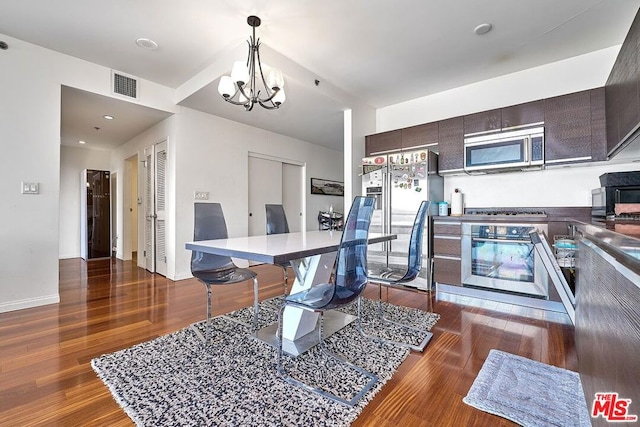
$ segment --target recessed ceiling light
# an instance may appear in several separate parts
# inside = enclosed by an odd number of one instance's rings
[[[146,38],[139,38],[136,40],[136,44],[140,47],[149,50],[154,50],[158,48],[158,44],[154,41],[150,39]]]
[[[492,24],[488,23],[483,23],[474,28],[474,33],[477,35],[483,35],[489,32],[492,28]]]
[[[114,118],[113,116],[109,115],[103,115],[103,118],[107,120],[113,120]]]
[[[79,140],[78,143],[81,144],[85,144],[87,143],[83,140]]]

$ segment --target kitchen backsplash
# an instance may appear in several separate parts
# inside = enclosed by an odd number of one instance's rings
[[[498,207],[502,206],[521,207],[552,206],[580,207],[591,206],[591,190],[600,187],[599,178],[603,173],[636,170],[640,170],[640,163],[600,163],[587,166],[580,166],[552,168],[540,171],[514,172],[495,174],[469,176],[465,175],[445,177],[444,184],[445,201],[451,202],[451,195],[457,187],[464,195],[464,205],[476,207]]]

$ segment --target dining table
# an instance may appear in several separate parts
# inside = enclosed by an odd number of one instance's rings
[[[295,273],[295,277],[291,293],[301,292],[315,284],[329,282],[337,252],[341,240],[342,232],[333,230],[323,230],[252,236],[210,240],[194,241],[185,243],[185,249],[190,250],[242,259],[252,262],[274,264],[290,263]],[[315,330],[320,314],[294,307],[287,307],[283,314],[283,325],[282,334],[284,351],[295,356],[306,351],[318,342]],[[327,337],[355,320],[355,316],[331,310],[324,314],[323,327],[324,332]],[[277,334],[278,324],[276,322],[256,331],[257,338],[274,346],[279,346]],[[368,243],[372,244],[397,239],[396,234],[368,233]]]

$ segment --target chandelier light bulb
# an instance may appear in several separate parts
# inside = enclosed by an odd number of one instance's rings
[[[286,98],[285,92],[284,89],[280,89],[272,99],[275,104],[279,106],[280,105],[285,102]]]
[[[272,90],[281,89],[284,87],[284,79],[282,73],[279,69],[271,68],[270,69],[267,75],[267,84]]]
[[[249,81],[249,71],[247,67],[243,61],[236,61],[233,66],[231,74],[231,79],[240,85],[243,85]]]
[[[231,97],[236,91],[233,80],[230,76],[222,76],[218,86],[218,90],[219,94],[225,98]]]

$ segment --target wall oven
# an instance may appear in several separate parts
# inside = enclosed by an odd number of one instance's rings
[[[539,168],[544,162],[544,127],[537,127],[487,134],[464,135],[464,171],[488,171],[504,169],[522,169],[534,167]]]
[[[547,224],[489,223],[462,223],[462,266],[461,277],[463,285],[500,291],[539,298],[548,299],[548,276],[543,263],[533,245],[529,233],[536,230],[547,234]]]

